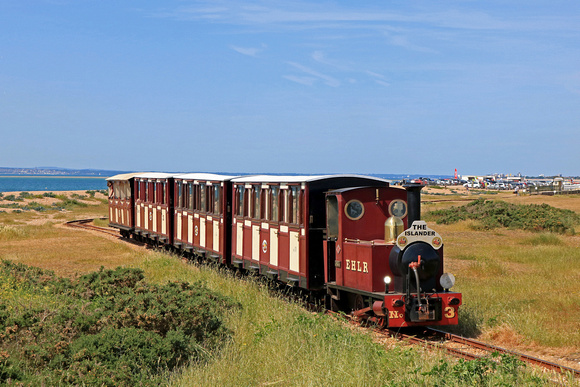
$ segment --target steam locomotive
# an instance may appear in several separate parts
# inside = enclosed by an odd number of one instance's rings
[[[181,253],[260,275],[323,299],[329,309],[349,313],[383,327],[406,327],[430,325],[452,325],[458,323],[458,310],[462,300],[460,293],[450,291],[455,281],[454,276],[443,271],[443,239],[420,218],[420,186],[391,187],[388,181],[373,177],[352,175],[290,176],[261,175],[233,176],[203,173],[178,174],[156,173],[131,173],[108,177],[110,226],[119,229],[122,236],[173,249]]]

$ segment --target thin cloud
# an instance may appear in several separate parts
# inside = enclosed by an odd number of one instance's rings
[[[239,53],[245,55],[254,57],[258,54],[263,51],[263,48],[240,47],[238,46],[230,46],[230,48]]]
[[[285,75],[282,77],[293,82],[309,86],[312,86],[317,80],[316,78],[303,76]]]
[[[384,75],[369,71],[366,71],[366,74],[373,78],[374,82],[382,86],[388,87],[392,85],[387,81],[387,79]]]
[[[298,63],[292,62],[288,62],[288,64],[305,73],[323,81],[327,85],[333,87],[340,87],[340,81],[334,78],[321,73]]]
[[[155,16],[176,18],[183,20],[210,20],[218,22],[241,25],[272,25],[279,29],[283,29],[296,25],[308,28],[336,28],[338,24],[347,24],[365,29],[369,28],[368,23],[373,23],[377,28],[381,23],[408,24],[464,30],[492,30],[496,31],[533,30],[539,31],[554,30],[569,30],[577,32],[579,28],[575,16],[555,18],[521,17],[515,19],[473,9],[450,9],[442,10],[438,5],[431,8],[412,9],[407,12],[393,11],[386,11],[381,6],[365,11],[342,6],[333,6],[328,3],[320,4],[305,2],[237,1],[226,0],[220,1],[202,1],[193,2],[196,5],[180,7],[172,10],[158,12]]]

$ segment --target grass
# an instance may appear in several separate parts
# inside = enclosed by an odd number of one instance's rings
[[[576,287],[580,280],[580,239],[576,236],[565,236],[546,233],[538,234],[529,232],[509,230],[496,234],[470,229],[468,221],[453,225],[437,225],[438,232],[444,236],[447,270],[455,274],[457,281],[456,290],[462,292],[464,301],[460,315],[460,322],[464,313],[476,321],[477,332],[483,332],[483,338],[492,337],[499,326],[522,338],[519,344],[521,349],[534,349],[540,347],[553,347],[549,352],[575,353],[580,347],[580,297]]]
[[[233,340],[225,344],[224,350],[215,354],[203,365],[192,365],[167,378],[171,385],[351,385],[355,386],[396,385],[546,385],[540,372],[513,365],[510,359],[502,359],[497,370],[488,362],[463,363],[447,358],[442,354],[395,342],[377,343],[367,331],[360,331],[342,321],[306,311],[298,305],[273,296],[264,283],[242,279],[208,266],[192,265],[166,253],[141,249],[82,231],[58,226],[67,219],[106,216],[107,208],[103,202],[87,207],[72,205],[71,212],[57,212],[53,214],[26,212],[0,215],[0,258],[53,270],[59,275],[75,278],[90,271],[121,266],[142,268],[148,282],[162,284],[171,281],[200,281],[209,288],[232,298],[242,305],[241,311],[226,313],[227,326],[233,331]],[[574,284],[578,283],[580,240],[577,236],[543,234],[501,229],[488,232],[471,229],[468,221],[459,224],[434,226],[445,240],[446,266],[457,278],[456,290],[463,292],[464,304],[460,313],[461,330],[469,335],[515,345],[549,352],[553,349],[570,354],[580,349],[578,296]],[[48,215],[49,221],[38,225],[30,223]]]

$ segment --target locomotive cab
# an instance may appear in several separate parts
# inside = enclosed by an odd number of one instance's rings
[[[420,219],[420,187],[412,186],[405,189],[386,187],[359,187],[330,191],[326,193],[327,225],[324,244],[325,258],[325,278],[327,283],[328,303],[330,308],[349,312],[358,317],[376,322],[381,326],[400,327],[420,325],[444,325],[457,324],[457,309],[461,301],[461,294],[449,292],[451,276],[443,273],[443,245],[441,236]],[[440,284],[443,277],[445,285]]]

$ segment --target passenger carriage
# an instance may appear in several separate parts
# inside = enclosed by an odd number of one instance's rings
[[[126,174],[119,174],[106,179],[108,187],[109,219],[109,225],[119,229],[122,236],[129,237],[133,232],[135,227],[134,214],[134,202],[133,181],[137,173],[128,173]]]
[[[319,290],[324,288],[324,268],[323,237],[326,225],[325,212],[325,192],[335,188],[362,186],[383,187],[389,185],[386,180],[376,178],[350,175],[306,176],[269,176],[264,175],[239,177],[231,180],[234,198],[232,228],[232,265],[256,272],[291,285],[311,290]]]
[[[229,237],[231,230],[231,180],[234,176],[203,173],[178,174],[174,178],[174,227],[173,244],[177,249],[201,256],[223,264],[229,264],[230,258],[230,248]]]
[[[172,224],[173,204],[173,175],[166,173],[141,173],[134,176],[135,235],[138,239],[149,240],[159,244],[167,244],[171,245],[173,242]]]

